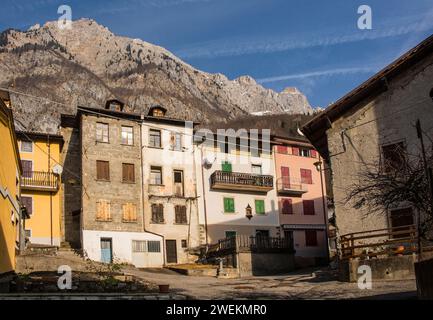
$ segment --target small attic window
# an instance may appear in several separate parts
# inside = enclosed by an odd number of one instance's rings
[[[112,99],[113,100],[109,100],[106,102],[105,109],[113,111],[122,112],[124,108],[124,103],[118,100]]]
[[[166,113],[167,110],[164,108],[160,106],[154,106],[150,108],[149,111],[148,115],[150,116],[157,117],[164,117]]]

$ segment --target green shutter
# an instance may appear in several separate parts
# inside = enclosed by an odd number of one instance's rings
[[[264,200],[255,200],[255,206],[256,214],[265,214],[265,211]]]
[[[225,172],[232,172],[232,164],[229,162],[222,162],[222,171]]]
[[[234,213],[235,211],[234,203],[234,199],[232,198],[224,198],[224,212],[229,213]]]

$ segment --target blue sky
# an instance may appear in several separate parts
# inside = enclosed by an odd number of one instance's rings
[[[196,68],[213,73],[222,73],[231,79],[248,74],[267,87],[279,91],[289,86],[295,86],[305,93],[313,106],[326,106],[336,100],[406,51],[433,33],[433,2],[429,0],[408,1],[404,0],[332,0],[327,1],[311,0],[133,0],[128,2],[119,0],[73,1],[39,0],[28,1],[2,0],[1,30],[9,28],[26,29],[35,24],[58,19],[57,9],[60,4],[71,5],[73,20],[83,17],[91,18],[106,26],[115,33],[133,38],[139,38],[166,48]],[[361,30],[357,29],[358,7],[367,3],[373,10],[373,30]]]

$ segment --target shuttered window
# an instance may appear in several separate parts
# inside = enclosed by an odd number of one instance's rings
[[[314,200],[303,200],[303,207],[304,215],[315,215],[315,211]]]
[[[310,153],[312,158],[317,158],[317,151],[315,150],[311,150]]]
[[[292,154],[298,156],[299,156],[300,153],[299,148],[295,147],[292,147]]]
[[[137,220],[137,208],[135,204],[131,203],[126,203],[122,205],[122,220],[125,222],[136,222]]]
[[[164,222],[163,204],[152,204],[151,209],[152,207],[152,222],[155,223],[164,223],[165,221]]]
[[[175,205],[175,223],[178,224],[187,224],[187,219],[186,206],[177,205],[176,207]]]
[[[22,196],[21,197],[21,201],[22,205],[26,208],[28,214],[31,215],[32,215],[33,211],[33,204],[32,197]]]
[[[222,171],[225,172],[232,172],[232,164],[229,162],[222,162]]]
[[[281,213],[284,214],[293,214],[293,212],[292,199],[287,198],[283,198],[285,199],[282,199],[280,203],[281,203]]]
[[[101,142],[108,143],[109,141],[109,125],[104,123],[97,123],[96,126],[96,141]]]
[[[255,200],[255,208],[256,214],[261,215],[265,214],[265,204],[264,200]]]
[[[224,212],[227,213],[234,213],[235,211],[235,205],[234,198],[224,198]]]
[[[101,221],[111,221],[110,202],[105,200],[98,200],[96,204],[96,220]]]
[[[312,171],[308,169],[300,169],[301,177],[301,183],[304,184],[312,184]]]
[[[109,162],[108,161],[104,161],[98,160],[96,162],[97,180],[106,180],[106,181],[110,180],[109,166]]]
[[[286,146],[277,146],[277,152],[283,154],[287,154],[288,152],[288,147]]]
[[[317,231],[315,230],[305,230],[305,234],[306,244],[307,247],[316,247],[318,244],[317,235]]]
[[[128,183],[134,183],[135,181],[135,171],[134,164],[130,164],[124,163],[122,165],[122,181]]]
[[[22,168],[23,168],[23,172],[22,176],[26,178],[32,178],[33,174],[33,162],[29,160],[21,160]]]

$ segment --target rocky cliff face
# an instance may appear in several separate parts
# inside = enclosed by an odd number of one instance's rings
[[[71,30],[57,28],[57,22],[49,22],[42,26],[34,26],[27,31],[7,30],[0,34],[0,87],[10,88],[16,117],[28,130],[56,131],[60,113],[73,113],[77,105],[100,107],[110,98],[118,98],[126,103],[130,111],[144,114],[151,105],[160,104],[167,108],[169,115],[203,122],[236,118],[253,113],[269,112],[274,113],[311,113],[312,109],[304,95],[292,87],[280,93],[264,88],[247,75],[234,80],[229,80],[222,74],[211,74],[197,70],[173,55],[165,49],[140,40],[116,36],[106,28],[91,20],[83,19],[73,22]],[[27,93],[41,98],[12,93],[13,91]]]

